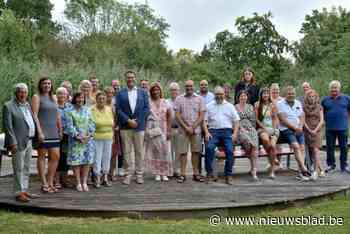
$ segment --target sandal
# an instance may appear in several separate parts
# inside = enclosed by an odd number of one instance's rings
[[[186,181],[186,177],[181,175],[181,176],[178,177],[177,182],[180,183],[184,183]]]
[[[49,186],[47,185],[41,185],[41,192],[44,193],[48,193],[49,191]]]
[[[54,187],[57,189],[61,189],[62,187],[61,183],[55,183]]]
[[[198,182],[204,182],[205,180],[202,176],[198,175],[193,175],[193,176],[192,180]]]
[[[58,189],[53,186],[49,186],[48,191],[48,193],[52,194],[53,193],[57,193],[58,191]]]

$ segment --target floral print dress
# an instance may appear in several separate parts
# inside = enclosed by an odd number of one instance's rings
[[[145,142],[146,154],[146,165],[153,175],[170,176],[173,174],[172,159],[170,152],[169,141],[166,140],[167,130],[167,112],[170,107],[163,98],[161,99],[158,107],[152,100],[150,103],[151,113],[148,118],[146,128]],[[158,134],[154,134],[152,135],[146,133],[157,130]]]
[[[240,118],[239,139],[240,144],[242,144],[244,148],[250,147],[248,146],[253,146],[257,148],[259,147],[258,136],[256,129],[256,117],[254,109],[252,105],[248,104],[245,105],[243,110],[240,110],[237,103],[236,108],[237,110]]]
[[[67,161],[68,165],[74,166],[85,165],[93,164],[95,157],[95,144],[93,139],[93,135],[95,131],[95,124],[92,117],[90,108],[83,106],[78,110],[75,108],[73,108],[68,112],[65,113],[66,117],[66,129],[68,136],[68,154]],[[75,138],[79,135],[87,135],[91,136],[87,143],[82,143]]]

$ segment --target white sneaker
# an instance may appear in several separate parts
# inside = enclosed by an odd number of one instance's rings
[[[320,171],[318,175],[320,177],[325,177],[326,175],[327,174],[323,171]]]
[[[160,175],[156,175],[155,177],[155,181],[161,181],[161,176]]]
[[[162,176],[162,180],[165,181],[169,181],[169,178],[166,176]]]
[[[300,172],[296,178],[297,180],[304,181],[309,181],[310,179],[310,177],[306,176],[301,173]]]
[[[312,174],[310,178],[310,179],[314,181],[318,179],[318,174],[315,170],[313,173],[312,171]]]
[[[122,177],[125,175],[124,169],[122,168],[118,168],[118,174],[121,178]]]

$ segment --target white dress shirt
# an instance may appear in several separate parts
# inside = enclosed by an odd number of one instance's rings
[[[137,99],[137,89],[138,88],[134,87],[130,90],[129,88],[128,91],[128,97],[130,108],[132,112],[133,113],[134,113],[136,105]]]
[[[286,118],[289,123],[296,127],[301,127],[300,124],[300,115],[301,117],[303,113],[303,109],[301,104],[300,101],[296,100],[294,102],[293,106],[290,106],[285,99],[282,100],[277,103],[277,105],[278,113],[282,113],[286,115]],[[288,129],[287,126],[286,126],[281,123],[280,124],[279,129],[282,131]]]
[[[207,106],[207,118],[209,129],[218,129],[233,128],[233,122],[235,121],[239,121],[240,119],[238,114],[234,105],[224,100],[222,104],[219,104],[215,101],[210,102]]]

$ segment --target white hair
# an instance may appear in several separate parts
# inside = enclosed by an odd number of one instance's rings
[[[341,88],[341,84],[340,81],[336,80],[334,80],[330,82],[329,85],[329,89],[330,89],[335,86],[339,88],[340,89]]]
[[[15,90],[16,94],[19,90],[23,89],[27,91],[28,91],[28,86],[24,83],[17,83],[15,86]]]
[[[59,93],[63,92],[67,94],[68,94],[68,90],[64,87],[59,87],[58,89],[57,87],[56,94]]]
[[[219,92],[222,93],[224,93],[224,88],[220,86],[216,86],[214,90],[214,92],[215,94]]]
[[[179,90],[180,88],[178,83],[174,82],[173,82],[169,85],[169,89],[175,89]]]

